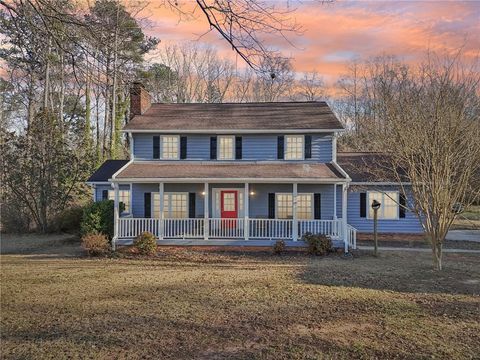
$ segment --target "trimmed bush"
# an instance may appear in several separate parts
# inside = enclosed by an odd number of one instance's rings
[[[103,255],[110,251],[110,246],[109,239],[104,234],[98,233],[93,232],[85,235],[82,238],[82,244],[83,248],[87,251],[90,256],[94,256]]]
[[[103,201],[93,203],[84,209],[81,225],[81,236],[91,233],[100,233],[105,234],[110,241],[114,235],[114,200],[105,200]],[[120,212],[124,210],[124,205],[120,202]]]
[[[156,252],[157,248],[156,239],[154,235],[152,233],[148,232],[143,232],[134,239],[134,243],[133,244],[140,254],[147,255],[154,255]]]
[[[305,233],[302,238],[303,241],[307,242],[308,246],[308,253],[315,255],[324,255],[328,253],[333,251],[332,241],[329,236],[323,234],[319,234]]]
[[[285,241],[281,240],[277,240],[274,244],[272,249],[274,254],[279,255],[280,255],[285,252],[286,248]]]

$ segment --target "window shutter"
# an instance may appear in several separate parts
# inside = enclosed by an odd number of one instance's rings
[[[146,192],[145,194],[144,192],[144,217],[146,218],[150,218],[151,216],[151,193]]]
[[[189,218],[195,218],[196,216],[195,211],[196,197],[196,193],[192,192],[190,192],[189,195]]]
[[[366,194],[367,193],[363,192],[361,193],[360,194],[360,217],[365,218],[366,218],[367,204],[366,198]]]
[[[274,219],[275,217],[275,193],[269,193],[268,196],[268,218],[270,219]]]
[[[108,200],[108,190],[103,190],[102,193],[102,200]]]
[[[321,194],[319,193],[315,193],[314,196],[314,219],[321,219]]]
[[[312,157],[312,139],[311,135],[305,135],[305,139],[304,148],[305,159],[311,159]]]
[[[160,157],[160,137],[158,136],[153,136],[153,158],[155,159],[159,159]]]
[[[242,138],[241,136],[237,136],[235,139],[235,158],[238,159],[242,159]]]
[[[278,136],[277,141],[277,159],[284,159],[284,136]]]
[[[406,198],[404,194],[402,193],[400,193],[399,198],[399,205],[400,203],[399,210],[399,218],[405,218],[406,216]]]
[[[181,136],[180,139],[180,159],[186,159],[187,157],[187,137],[185,136]]]
[[[217,137],[211,137],[210,140],[210,159],[213,160],[217,159]]]

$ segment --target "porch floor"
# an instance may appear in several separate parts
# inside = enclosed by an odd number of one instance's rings
[[[246,240],[240,239],[207,239],[209,240],[201,239],[164,239],[162,240],[157,240],[157,245],[174,246],[176,245],[181,246],[243,246],[273,246],[277,240],[259,239]],[[285,245],[288,247],[306,247],[307,245],[304,241],[298,240],[299,241],[285,240]],[[133,239],[119,239],[114,243],[119,246],[133,245]],[[334,240],[331,241],[334,248],[343,248],[345,243],[341,240]]]

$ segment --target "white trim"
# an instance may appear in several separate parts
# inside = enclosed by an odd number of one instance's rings
[[[222,161],[226,161],[235,160],[236,158],[235,153],[236,147],[236,143],[235,136],[233,135],[219,135],[216,137],[217,141],[217,149],[216,160]],[[231,147],[232,153],[232,158],[230,159],[225,158],[223,159],[220,158],[220,152],[221,148],[220,143],[220,138],[231,138],[232,140],[232,149]]]
[[[165,161],[169,161],[180,160],[180,135],[175,135],[169,134],[167,135],[160,135],[160,158],[159,160]],[[177,157],[175,158],[168,158],[168,159],[163,157],[164,153],[164,143],[165,143],[164,139],[165,137],[169,137],[171,138],[175,137],[177,140]]]
[[[85,182],[85,184],[92,186],[99,185],[111,185],[111,182],[107,181],[103,182],[87,182],[89,181]]]
[[[211,134],[232,134],[232,132],[240,134],[255,134],[270,133],[276,134],[289,133],[293,134],[316,133],[329,133],[344,132],[347,130],[345,129],[280,129],[282,128],[277,129],[213,129],[203,129],[181,130],[176,129],[172,130],[160,129],[124,129],[120,132],[143,133],[154,133],[158,134],[162,133],[169,134],[182,134],[186,133]]]
[[[185,217],[176,217],[176,219],[184,219],[189,218],[189,192],[177,191],[171,192],[163,191],[163,201],[165,204],[165,195],[169,195],[169,201],[167,211],[166,213],[164,209],[165,205],[162,206],[162,198],[161,194],[162,190],[162,184],[164,183],[160,183],[159,186],[159,191],[158,193],[160,197],[159,206],[159,216],[158,218],[168,219],[170,218],[166,216],[166,214],[170,214],[172,212],[171,203],[172,200],[171,195],[185,195],[186,197],[187,209],[187,213]],[[151,210],[152,218],[156,218],[154,216],[154,202],[152,197],[151,206]],[[154,194],[158,192],[156,192],[151,193]]]
[[[133,137],[131,132],[128,132],[128,136],[130,145],[130,160],[134,160],[134,142]]]
[[[373,220],[373,217],[370,217],[370,207],[371,205],[369,201],[370,199],[370,193],[380,193],[382,194],[382,198],[385,198],[385,194],[386,192],[395,193],[397,194],[397,199],[392,201],[394,201],[395,202],[397,209],[395,218],[390,218],[380,217],[380,213],[378,214],[378,218],[376,218],[380,221],[388,220],[395,221],[400,219],[399,214],[400,205],[399,204],[399,191],[391,190],[384,191],[374,190],[370,190],[372,191],[367,191],[366,194],[367,200],[366,219],[371,220]],[[383,205],[383,202],[380,203]],[[382,208],[382,212],[383,214],[383,210]]]
[[[244,186],[244,195],[243,204],[244,210],[243,208],[244,218],[244,234],[245,240],[249,240],[249,198],[250,194],[249,193],[249,183],[245,183]]]
[[[294,134],[286,134],[288,135],[284,135],[284,155],[282,160],[285,161],[301,161],[305,160],[305,135],[301,135],[299,136],[298,134],[292,135]],[[287,150],[287,138],[290,137],[302,137],[302,145],[301,150],[302,148],[302,154],[300,159],[297,158],[293,159],[288,159],[286,158]]]
[[[204,193],[205,191],[204,198],[204,240],[208,240],[209,234],[209,186],[208,182],[204,182]]]
[[[332,138],[332,162],[335,163],[337,162],[337,135],[335,132]]]
[[[111,179],[108,180],[109,183],[113,182],[113,181],[119,173],[120,173],[125,169],[132,163],[133,163],[133,159],[130,159],[127,163],[118,170],[112,175]],[[123,181],[128,183],[130,181]]]
[[[331,163],[346,179],[349,183],[351,180],[351,179],[347,172],[337,163],[337,162],[333,161]]]
[[[410,186],[413,184],[410,182],[400,182],[402,183],[396,182],[353,182],[349,183],[353,186],[355,185],[360,186],[358,185],[371,186]]]
[[[241,187],[231,188],[216,187],[212,187],[211,195],[211,199],[208,199],[211,201],[212,207],[212,212],[213,218],[220,218],[221,216],[221,198],[220,201],[219,207],[217,207],[216,198],[215,200],[216,194],[222,191],[236,191],[237,193],[237,216],[238,218],[245,214],[244,209],[245,203],[245,199],[243,199],[243,206],[240,206],[240,195],[243,189]]]
[[[287,220],[290,218],[279,218],[278,215],[277,199],[277,195],[292,195],[292,210],[294,203],[293,192],[276,192],[275,195],[275,219],[282,220]],[[301,193],[297,193],[297,197],[298,196],[308,195],[311,196],[311,218],[309,219],[296,219],[301,221],[304,220],[315,220],[314,217],[314,193],[307,192],[303,192]],[[295,187],[296,184],[294,182],[293,186]],[[293,210],[292,212],[292,220],[293,218]]]
[[[344,252],[348,254],[349,245],[347,237],[347,219],[348,211],[347,213],[348,203],[348,185],[349,184],[346,183],[342,184],[342,234],[344,241]]]
[[[335,184],[333,184],[333,190],[334,188],[333,197],[333,206],[334,210],[333,219],[336,220],[337,220],[337,185]]]

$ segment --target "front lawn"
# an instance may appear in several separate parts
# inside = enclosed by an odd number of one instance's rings
[[[165,249],[154,259],[97,259],[54,257],[50,254],[2,255],[1,310],[1,358],[204,358],[264,358],[279,359],[312,358],[439,358],[462,359],[478,357],[480,340],[480,254],[446,254],[444,273],[433,272],[429,254],[400,252],[383,254],[378,260],[364,253],[349,261],[335,254],[321,259],[300,254],[279,257],[264,253],[209,253],[199,250]]]

